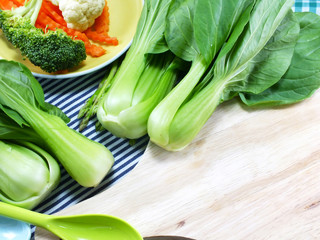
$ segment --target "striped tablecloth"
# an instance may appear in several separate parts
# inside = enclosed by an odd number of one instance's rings
[[[68,207],[95,195],[101,191],[105,190],[135,167],[146,148],[149,138],[146,136],[137,140],[134,145],[131,145],[128,140],[117,138],[108,132],[104,131],[96,133],[94,124],[97,120],[93,119],[82,133],[87,137],[103,144],[112,152],[115,158],[115,163],[111,171],[97,188],[86,188],[82,187],[69,177],[67,173],[62,169],[62,176],[60,184],[45,201],[33,210],[43,213],[51,214]],[[81,77],[66,79],[53,79],[37,78],[43,87],[45,94],[46,100],[62,109],[68,116],[71,120],[68,125],[72,128],[78,131],[79,121],[77,117],[79,110],[84,103],[86,99],[92,95],[98,86],[104,74],[105,68],[98,71]],[[314,12],[320,15],[320,0],[296,0],[292,10],[297,12],[306,11]]]

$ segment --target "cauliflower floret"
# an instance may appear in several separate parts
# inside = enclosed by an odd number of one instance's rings
[[[102,14],[103,9],[105,5],[105,0],[50,0],[53,4],[58,6],[61,11],[64,18],[67,23],[67,27],[73,29],[80,30],[78,31],[83,31],[94,24],[95,19]]]

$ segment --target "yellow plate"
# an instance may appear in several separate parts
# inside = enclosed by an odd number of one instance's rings
[[[107,0],[110,17],[110,28],[109,35],[112,37],[117,37],[119,44],[116,46],[106,46],[102,45],[107,51],[105,55],[95,58],[87,56],[87,59],[76,68],[65,74],[52,74],[44,72],[40,68],[35,66],[27,60],[24,60],[20,53],[20,51],[14,48],[5,38],[1,32],[0,37],[0,58],[17,61],[26,65],[33,73],[36,77],[55,78],[67,78],[80,76],[100,69],[106,66],[123,54],[129,47],[136,30],[137,22],[138,22],[143,4],[143,0]]]

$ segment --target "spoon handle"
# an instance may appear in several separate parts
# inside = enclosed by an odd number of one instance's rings
[[[1,215],[18,220],[32,224],[41,227],[45,228],[46,223],[46,221],[51,216],[42,214],[29,210],[15,206],[2,202],[0,202],[0,215]]]

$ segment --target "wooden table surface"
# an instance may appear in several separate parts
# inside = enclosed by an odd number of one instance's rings
[[[60,215],[92,213],[104,213],[122,218],[132,224],[143,236],[164,235],[179,235],[200,240],[235,239],[282,239],[320,239],[320,92],[318,91],[310,98],[300,103],[285,107],[269,109],[251,110],[243,106],[236,100],[222,104],[216,111],[190,146],[179,152],[167,152],[151,143],[136,167],[128,174],[104,192],[58,213]],[[36,229],[36,240],[58,239],[41,229]]]

